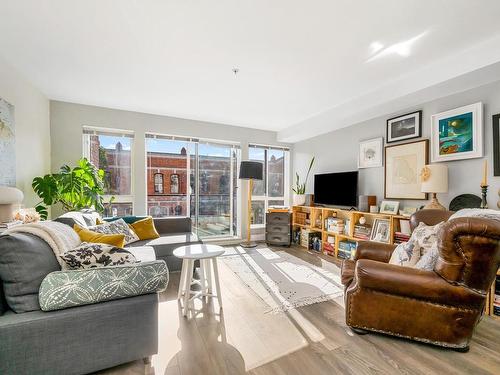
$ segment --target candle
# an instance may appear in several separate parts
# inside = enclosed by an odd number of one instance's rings
[[[487,160],[484,160],[484,166],[483,179],[481,183],[481,186],[487,186]]]

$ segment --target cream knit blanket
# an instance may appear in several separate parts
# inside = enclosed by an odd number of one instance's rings
[[[16,226],[4,232],[5,234],[12,233],[26,233],[34,235],[42,239],[50,246],[58,261],[61,266],[65,265],[60,257],[63,253],[76,247],[82,243],[77,233],[69,226],[65,224],[53,221],[44,221],[42,222],[25,224]]]

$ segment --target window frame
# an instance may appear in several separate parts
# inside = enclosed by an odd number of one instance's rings
[[[264,150],[264,175],[266,183],[264,187],[265,193],[264,195],[252,195],[251,202],[264,202],[264,218],[262,224],[251,224],[251,229],[265,228],[266,224],[266,217],[265,213],[268,211],[269,205],[269,201],[283,200],[284,206],[288,206],[290,201],[290,149],[286,147],[274,146],[272,145],[248,144],[249,154],[249,160],[253,160],[250,156],[250,151],[252,148],[256,148]],[[269,150],[280,150],[284,152],[283,191],[284,196],[276,197],[268,196],[269,192]]]
[[[82,155],[90,161],[90,135],[99,135],[130,138],[130,193],[125,195],[115,194],[104,194],[103,198],[105,202],[109,202],[113,198],[113,203],[128,203],[132,205],[132,213],[135,213],[134,189],[135,173],[134,163],[135,157],[135,132],[130,130],[101,127],[90,126],[82,125]]]

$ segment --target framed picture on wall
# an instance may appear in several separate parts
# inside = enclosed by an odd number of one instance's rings
[[[385,147],[385,180],[384,195],[386,199],[417,199],[422,200],[427,199],[427,193],[421,193],[421,187],[420,172],[425,165],[428,164],[428,139],[413,142]]]
[[[386,142],[389,143],[421,137],[422,131],[422,126],[421,122],[422,116],[422,110],[413,112],[390,119],[387,120],[386,131]]]
[[[497,115],[493,115],[492,119],[493,133],[493,146],[494,166],[494,176],[500,176],[500,114],[495,114]]]
[[[436,114],[431,117],[431,158],[432,162],[437,162],[459,160],[473,158],[478,158],[483,156],[483,131],[482,102],[473,104]]]
[[[358,168],[364,168],[381,167],[383,164],[383,137],[362,141],[359,143]]]

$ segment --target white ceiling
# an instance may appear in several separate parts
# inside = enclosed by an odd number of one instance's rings
[[[377,93],[403,89],[404,95],[443,82],[437,74],[422,87],[421,75],[439,65],[443,73],[454,71],[455,75],[442,75],[449,79],[500,61],[500,53],[480,62],[492,46],[500,51],[500,1],[496,0],[210,0],[135,0],[46,0],[0,1],[0,56],[52,99],[279,131],[279,138],[285,141],[295,141],[309,137],[314,127],[308,128],[309,121],[316,126],[316,133],[344,126],[356,108],[371,108],[390,98]],[[240,70],[236,78],[232,71],[234,66]],[[474,55],[463,52],[473,48]],[[393,85],[399,89],[387,90]]]

